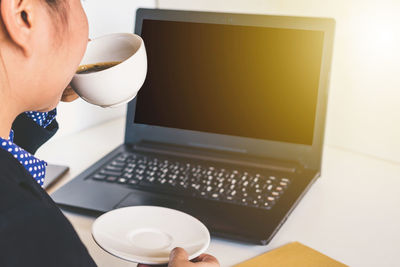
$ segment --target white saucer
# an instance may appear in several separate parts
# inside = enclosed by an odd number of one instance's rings
[[[106,251],[113,255],[126,260],[139,263],[150,264],[163,264],[168,262],[170,251],[175,247],[183,247],[188,253],[190,260],[205,252],[209,245],[210,241],[210,235],[208,229],[197,219],[183,212],[167,208],[155,206],[134,206],[114,210],[104,214],[97,218],[92,227],[92,235],[97,244]]]

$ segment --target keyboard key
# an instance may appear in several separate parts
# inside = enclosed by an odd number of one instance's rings
[[[262,206],[260,205],[262,207],[266,209],[271,209],[271,204],[268,202],[264,202]]]
[[[226,200],[230,202],[233,202],[234,200],[235,199],[231,196],[226,196]]]
[[[140,183],[139,182],[138,180],[131,179],[133,180],[128,180],[128,184],[132,185],[136,185]]]
[[[106,175],[98,174],[94,174],[92,178],[96,180],[104,180],[106,177]]]
[[[250,203],[251,206],[258,207],[259,203],[259,201],[257,200],[252,200]]]
[[[119,172],[111,171],[106,169],[103,169],[99,172],[104,175],[115,176],[119,176],[123,173]]]
[[[110,171],[114,171],[118,172],[122,171],[123,167],[113,165],[109,165],[105,167],[107,168],[106,169]]]
[[[271,202],[274,202],[275,201],[275,197],[273,197],[269,196],[268,198],[267,196],[267,200]]]
[[[128,180],[125,178],[120,177],[118,180],[118,183],[125,184],[123,183],[127,183]]]
[[[133,173],[134,171],[134,169],[129,167],[124,169],[124,173]]]
[[[132,179],[134,175],[131,173],[124,173],[122,176],[123,178],[128,179]]]
[[[106,181],[110,182],[114,182],[117,181],[118,178],[115,176],[108,176],[106,179]]]
[[[125,162],[122,162],[114,160],[111,164],[113,166],[124,167],[125,166]]]
[[[286,182],[280,182],[279,184],[284,187],[285,187],[289,184]]]

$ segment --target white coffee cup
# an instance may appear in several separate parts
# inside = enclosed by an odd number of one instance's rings
[[[86,52],[79,66],[107,62],[121,62],[121,63],[107,69],[95,72],[83,74],[75,74],[71,82],[71,86],[80,97],[89,103],[103,107],[113,107],[121,105],[128,102],[134,98],[144,82],[147,71],[147,58],[144,43],[141,37],[137,35],[129,33],[118,33],[106,35],[92,40],[88,43]]]

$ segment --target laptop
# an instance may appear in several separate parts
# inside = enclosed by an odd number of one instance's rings
[[[316,179],[320,176],[330,68],[335,23],[333,19],[201,12],[152,9],[138,9],[136,16],[135,33],[144,38],[148,59],[148,73],[144,84],[136,98],[127,105],[125,141],[77,177],[52,194],[52,198],[62,207],[104,212],[122,207],[140,205],[155,205],[181,210],[199,219],[208,227],[212,235],[266,246]]]
[[[69,168],[68,166],[59,165],[53,164],[48,164],[46,168],[45,180],[43,186],[46,190],[48,189],[55,184],[61,178],[68,172]]]

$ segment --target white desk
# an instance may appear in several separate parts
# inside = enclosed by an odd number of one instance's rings
[[[216,256],[219,260],[222,266],[230,266],[292,241],[299,241],[351,266],[380,266],[400,266],[400,165],[369,157],[332,147],[326,145],[324,153],[322,176],[311,188],[269,245],[265,246],[257,246],[234,242],[217,238],[213,238],[208,252]],[[73,135],[50,141],[41,148],[37,155],[48,162],[69,165],[71,169],[69,173],[48,192],[53,191],[88,167],[122,142],[124,129],[124,118],[120,118]],[[136,266],[136,264],[127,262],[116,258],[101,250],[93,241],[90,232],[94,217],[65,212],[98,265],[102,267]]]

